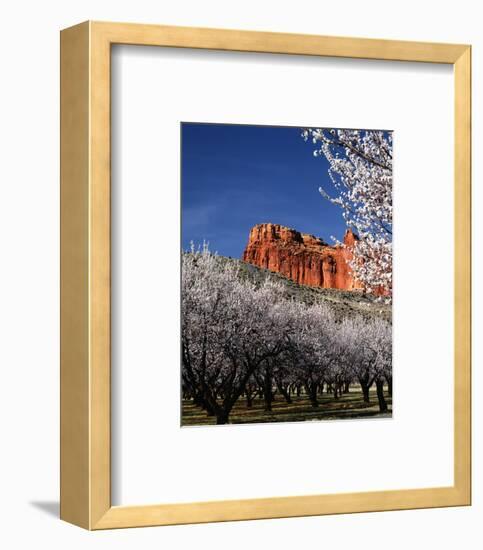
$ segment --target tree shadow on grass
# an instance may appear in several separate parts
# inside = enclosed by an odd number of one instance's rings
[[[372,400],[369,404],[364,402],[361,393],[351,392],[336,400],[329,394],[319,395],[319,407],[313,408],[306,396],[292,397],[292,403],[289,404],[277,397],[272,404],[272,411],[268,412],[264,410],[264,401],[258,398],[250,409],[246,407],[243,400],[236,404],[230,415],[230,424],[245,424],[266,423],[343,420],[352,420],[374,418],[392,418],[392,397],[386,397],[389,410],[385,413],[380,413],[374,390],[371,394]],[[205,425],[215,424],[215,417],[208,417],[202,409],[189,402],[183,402],[182,426]]]

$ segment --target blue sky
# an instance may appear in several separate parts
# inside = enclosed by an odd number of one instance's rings
[[[223,256],[241,258],[251,227],[259,223],[276,223],[319,236],[331,243],[331,235],[341,239],[346,228],[339,209],[321,196],[318,189],[321,185],[328,190],[332,189],[327,170],[328,166],[324,157],[313,157],[314,144],[302,140],[300,128],[240,125],[183,123],[181,129],[182,165],[182,249],[188,249],[192,240],[196,245],[208,240],[211,250]]]

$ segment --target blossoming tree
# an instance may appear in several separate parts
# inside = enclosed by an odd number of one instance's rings
[[[251,407],[254,397],[258,396],[264,400],[266,411],[270,413],[276,392],[289,404],[292,399],[290,393],[303,391],[313,408],[320,407],[319,398],[324,387],[333,392],[335,400],[342,396],[342,388],[356,381],[360,384],[365,401],[369,403],[369,389],[375,382],[381,412],[387,412],[382,386],[391,380],[391,325],[380,318],[368,319],[358,314],[339,320],[328,303],[306,303],[289,296],[282,284],[269,278],[257,282],[243,278],[239,264],[211,253],[206,245],[202,249],[182,253],[181,350],[181,381],[183,398],[189,400],[215,418],[218,424],[228,424],[234,406],[241,397],[245,397],[247,407]]]
[[[350,264],[355,276],[362,284],[367,292],[382,294],[390,300],[392,296],[392,168],[393,164],[392,147],[392,133],[372,130],[349,130],[310,128],[304,130],[302,135],[306,141],[311,139],[316,148],[313,156],[325,156],[329,165],[329,175],[335,190],[334,194],[323,188],[319,189],[322,195],[331,202],[340,207],[347,226],[355,229],[360,239],[355,243]]]

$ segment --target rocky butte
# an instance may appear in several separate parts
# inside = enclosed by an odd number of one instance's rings
[[[312,235],[301,233],[293,229],[276,224],[266,223],[254,226],[250,232],[248,242],[242,258],[245,262],[279,273],[300,284],[325,288],[331,288],[343,290],[353,290],[361,287],[353,278],[348,261],[352,258],[351,249],[358,237],[348,228],[344,236],[345,248],[339,245],[330,246],[321,239]]]

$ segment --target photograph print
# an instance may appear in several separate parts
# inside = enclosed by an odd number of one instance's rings
[[[268,126],[185,122],[181,123],[181,426],[190,426],[385,418],[392,417],[392,186],[393,134],[390,130]]]

